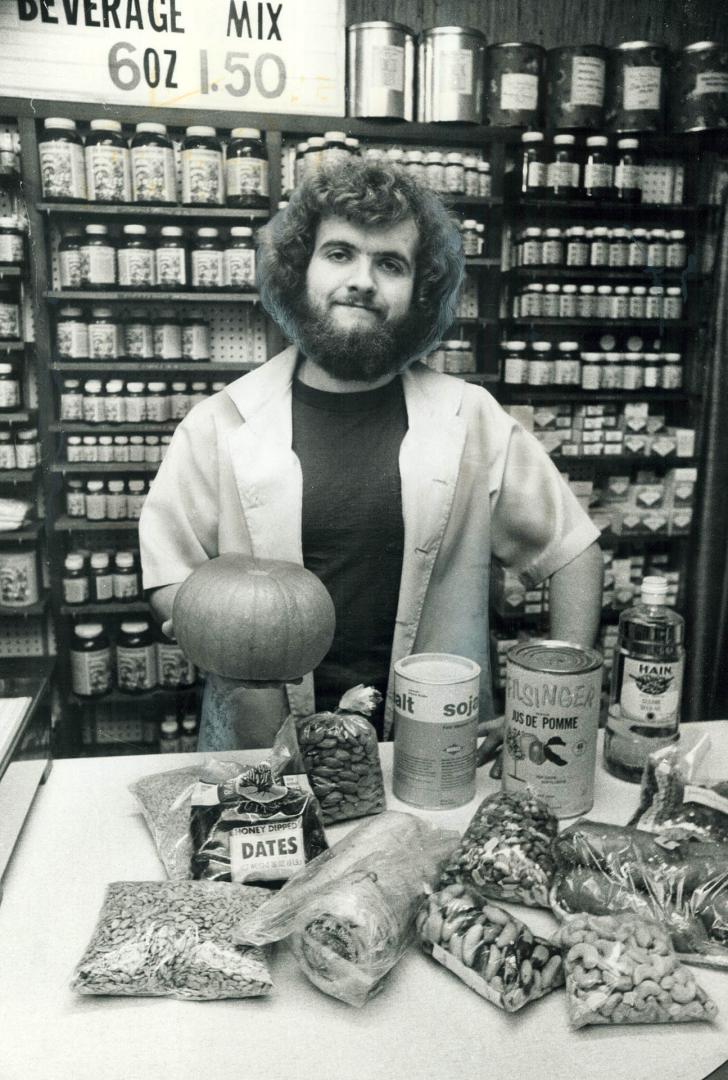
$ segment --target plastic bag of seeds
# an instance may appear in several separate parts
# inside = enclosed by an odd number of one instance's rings
[[[563,951],[569,1018],[573,1028],[596,1024],[669,1023],[715,1019],[717,1006],[696,982],[693,973],[676,957],[667,931],[656,923],[632,915],[602,916],[579,914],[569,919],[556,935]]]
[[[554,870],[551,845],[558,829],[558,822],[545,803],[526,792],[522,794],[500,792],[485,798],[477,809],[441,879],[442,886],[458,882],[465,884],[479,897],[523,903],[530,906],[549,907],[549,889]]]
[[[430,895],[417,915],[417,930],[424,950],[481,996],[508,1012],[512,1012],[562,986],[564,981],[560,948],[534,935],[526,925],[499,907],[483,903],[461,883],[456,883]]]
[[[182,999],[211,1000],[259,996],[269,993],[273,984],[261,949],[235,946],[230,939],[233,926],[256,910],[271,895],[264,889],[223,885],[212,882],[140,882],[110,883],[91,941],[74,973],[71,988],[84,995],[168,996]]]
[[[378,813],[385,809],[385,797],[376,732],[368,718],[383,698],[377,690],[360,684],[345,693],[335,711],[314,714],[298,722],[298,737],[305,768],[314,791],[320,802],[326,824]]]

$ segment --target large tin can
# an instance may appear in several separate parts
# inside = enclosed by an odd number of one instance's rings
[[[383,21],[369,21],[350,25],[347,30],[347,115],[365,118],[388,118],[412,121],[414,117],[415,38],[411,29],[399,23]]]
[[[466,27],[444,26],[427,29],[421,35],[418,48],[418,119],[422,122],[443,122],[480,123],[483,97],[483,73],[485,38],[480,31]]]
[[[608,128],[615,132],[657,132],[662,130],[664,121],[668,51],[664,45],[643,41],[623,42],[610,51],[607,75],[606,104],[606,119]]]
[[[507,654],[502,786],[505,792],[520,792],[529,789],[544,801],[558,818],[567,818],[586,813],[592,808],[602,676],[602,656],[596,651],[563,641],[534,640],[517,643]]]
[[[546,55],[546,126],[551,129],[570,129],[601,130],[604,123],[605,86],[608,50],[600,45],[571,45],[549,49]]]
[[[545,52],[538,44],[509,42],[491,45],[486,49],[485,68],[485,86],[483,123],[490,126],[539,127],[541,119]]]
[[[670,104],[670,127],[677,132],[697,132],[728,127],[728,45],[703,40],[689,45],[674,57],[669,96]]]
[[[443,653],[420,653],[406,657],[394,663],[394,716],[393,791],[396,797],[414,806],[430,809],[446,809],[458,807],[470,801],[475,795],[475,781],[480,669],[478,664],[464,657]]]

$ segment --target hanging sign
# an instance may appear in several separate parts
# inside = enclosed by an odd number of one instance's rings
[[[59,0],[0,0],[0,65],[3,94],[10,97],[43,98],[163,108],[208,109],[242,112],[297,113],[343,116],[345,100],[345,13],[343,0]]]

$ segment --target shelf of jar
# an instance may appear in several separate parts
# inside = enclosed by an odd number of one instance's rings
[[[551,327],[557,329],[561,327],[577,326],[586,327],[598,325],[604,332],[612,328],[624,328],[641,327],[658,330],[663,333],[675,330],[694,329],[698,324],[692,320],[680,319],[659,320],[634,318],[630,319],[617,319],[596,317],[590,318],[560,318],[556,317],[552,318],[519,316],[503,316],[502,322],[521,325]]]
[[[145,701],[156,700],[167,701],[175,699],[181,696],[196,694],[196,683],[191,686],[175,688],[156,687],[149,690],[136,693],[128,693],[115,689],[99,697],[85,697],[77,695],[70,690],[67,695],[68,702],[81,706],[116,705],[122,704],[133,705],[135,701]]]
[[[163,302],[208,303],[258,303],[259,295],[253,292],[228,292],[223,290],[208,292],[193,292],[114,290],[47,290],[44,295],[47,300],[55,302],[63,302],[67,301],[117,303],[142,302],[151,303]]]
[[[500,207],[504,205],[504,198],[497,196],[468,196],[450,192],[446,192],[441,194],[444,202],[451,207],[470,207],[477,208]]]
[[[500,320],[498,318],[484,317],[457,317],[454,321],[453,325],[481,325],[483,326],[498,325]]]
[[[24,351],[29,344],[21,340],[0,340],[0,351],[4,350],[7,351]]]
[[[497,269],[501,269],[501,259],[496,257],[469,256],[465,260],[466,267],[484,267]]]
[[[241,363],[237,364],[222,364],[209,361],[162,361],[150,358],[146,359],[120,361],[114,360],[95,361],[83,360],[69,360],[55,361],[50,364],[51,370],[63,373],[75,372],[92,374],[98,377],[103,377],[108,366],[108,378],[115,378],[117,374],[128,373],[147,374],[155,376],[159,373],[175,373],[227,375],[235,379],[241,374],[261,366]]]
[[[156,473],[161,462],[110,462],[106,463],[92,462],[78,462],[56,461],[51,468],[52,473],[65,474],[84,474],[109,473],[116,474],[137,473]]]
[[[8,411],[0,411],[0,424],[7,423],[28,423],[35,419],[37,410],[33,409],[24,409],[26,410]]]
[[[566,455],[550,454],[551,459],[558,468],[568,471],[570,465],[578,466],[580,473],[587,468],[593,468],[595,472],[609,472],[634,468],[647,469],[686,467],[695,467],[698,460],[694,457],[679,457],[674,455],[663,458],[656,455],[605,454],[597,455]]]
[[[546,264],[536,267],[514,267],[504,271],[507,275],[521,279],[537,281],[550,277],[588,281],[616,279],[649,281],[650,285],[660,285],[664,280],[679,282],[684,280],[693,281],[707,279],[710,275],[685,269],[677,269],[638,267],[618,267],[580,268]]]
[[[684,541],[689,538],[688,534],[679,534],[675,535],[648,533],[617,534],[608,529],[602,531],[599,540],[601,544],[607,544],[611,546],[621,544],[633,544],[637,546],[644,546],[650,544],[664,544],[668,545],[674,542]]]
[[[53,528],[57,532],[118,531],[132,532],[138,530],[139,522],[135,519],[111,520],[89,520],[85,518],[61,515],[55,520]]]
[[[174,431],[179,421],[173,421],[126,423],[86,423],[79,421],[53,421],[48,425],[49,431],[71,434],[91,435],[96,434],[139,434],[160,432],[165,433],[170,433]]]
[[[597,403],[626,402],[648,400],[652,402],[684,402],[702,396],[697,392],[682,390],[671,390],[644,388],[637,390],[621,390],[609,391],[584,389],[579,387],[543,386],[535,387],[497,382],[490,387],[498,399],[510,404],[589,402]]]
[[[0,265],[0,278],[7,277],[20,277],[23,272],[23,268],[15,265],[8,265],[6,266]]]
[[[645,202],[633,203],[623,202],[616,200],[590,199],[513,199],[505,203],[506,209],[516,211],[519,215],[532,211],[540,213],[559,213],[563,215],[580,214],[594,214],[601,217],[615,215],[622,215],[631,219],[647,213],[651,218],[664,214],[674,217],[705,214],[715,210],[714,204],[658,203]]]
[[[251,209],[211,206],[188,207],[179,205],[159,205],[119,204],[88,202],[60,202],[40,201],[35,205],[39,211],[51,215],[117,218],[121,219],[132,218],[136,220],[142,218],[201,221],[219,220],[233,223],[241,218],[260,219],[269,219],[270,213],[268,208]]]
[[[43,522],[39,521],[35,521],[15,530],[3,530],[0,534],[0,545],[11,543],[22,543],[31,542],[37,540],[43,531]]]
[[[33,482],[37,474],[39,466],[29,469],[0,469],[0,486],[4,484],[21,484]]]
[[[50,599],[50,595],[46,592],[41,595],[38,601],[30,605],[20,607],[12,606],[6,606],[0,603],[0,617],[33,617],[41,615],[45,612],[49,605]]]
[[[144,600],[126,602],[112,601],[96,603],[68,604],[62,604],[59,609],[62,615],[67,616],[112,615],[139,614],[149,614],[149,604]]]

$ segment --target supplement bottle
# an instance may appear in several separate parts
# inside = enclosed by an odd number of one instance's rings
[[[66,483],[65,502],[66,512],[69,517],[78,518],[86,517],[86,497],[83,488],[83,481],[70,478]]]
[[[578,197],[580,190],[581,171],[575,147],[575,136],[567,134],[559,134],[554,136],[552,157],[548,167],[548,195],[553,198],[560,199],[574,199]]]
[[[24,251],[23,232],[16,217],[3,215],[0,219],[0,267],[22,267],[24,260]]]
[[[197,748],[198,734],[198,726],[196,717],[191,714],[184,717],[182,721],[182,732],[180,738],[180,752],[196,752]]]
[[[641,203],[642,195],[641,181],[642,177],[642,163],[639,148],[639,140],[634,138],[624,138],[617,141],[617,163],[615,171],[615,194],[617,199],[630,203]]]
[[[62,359],[87,359],[89,355],[89,329],[81,308],[68,306],[60,309],[56,324],[56,346],[58,357]]]
[[[98,480],[89,480],[86,485],[86,516],[87,520],[103,521],[107,519],[106,506],[106,494],[104,481]]]
[[[153,689],[156,684],[156,655],[154,642],[149,623],[144,620],[122,622],[116,648],[117,685],[120,691],[131,694],[140,693]]]
[[[133,601],[139,598],[140,594],[139,576],[135,566],[134,553],[127,551],[121,551],[116,553],[114,560],[113,581],[113,595],[115,600],[124,601]]]
[[[76,228],[65,232],[59,246],[59,273],[61,289],[80,289],[82,282],[82,260],[81,256],[82,236]]]
[[[153,321],[153,353],[154,359],[168,361],[182,359],[182,329],[180,323],[174,314],[166,312],[161,314]]]
[[[200,227],[196,231],[191,250],[191,282],[192,288],[202,291],[214,290],[223,287],[223,252],[218,229],[210,227]]]
[[[113,579],[110,567],[110,558],[106,552],[93,552],[90,561],[91,571],[90,582],[91,598],[93,603],[102,603],[111,601],[113,597]]]
[[[182,176],[182,201],[185,206],[196,206],[200,205],[223,206],[225,202],[222,149],[214,128],[202,125],[194,125],[186,128],[186,133],[181,150]]]
[[[538,131],[528,131],[521,135],[520,167],[517,171],[518,193],[521,198],[533,199],[544,198],[548,192],[548,168],[544,134]]]
[[[101,623],[79,623],[74,628],[70,651],[72,691],[80,697],[99,697],[109,692],[112,686],[111,646]]]
[[[586,142],[587,153],[584,171],[584,193],[586,198],[595,200],[600,199],[609,199],[614,197],[614,168],[613,157],[608,148],[608,137],[599,135],[587,137]]]
[[[64,558],[64,569],[62,579],[62,588],[63,602],[70,605],[86,603],[90,598],[89,579],[84,564],[84,558],[82,554],[71,553]]]
[[[130,154],[126,139],[122,136],[122,125],[118,121],[107,119],[97,119],[90,122],[90,132],[85,139],[85,159],[87,194],[90,201],[122,203],[131,203],[131,181]]]
[[[91,318],[88,324],[89,354],[92,359],[109,360],[118,359],[120,351],[120,325],[111,308],[103,307],[93,307]]]
[[[127,511],[127,499],[125,487],[125,483],[123,479],[109,479],[107,486],[106,507],[107,515],[107,519],[111,521],[125,520],[128,516]]]
[[[226,200],[228,206],[246,209],[267,208],[269,199],[269,174],[267,153],[258,128],[232,128],[230,141],[227,147],[225,167]],[[349,156],[342,143],[342,155]]]
[[[181,749],[181,741],[179,724],[177,720],[174,716],[168,716],[160,723],[159,740],[159,753],[178,753]]]
[[[255,289],[256,281],[256,266],[255,247],[251,227],[235,226],[230,229],[230,237],[225,245],[223,253],[223,283],[225,288],[230,290],[251,291]]]
[[[156,261],[154,245],[148,237],[146,226],[139,224],[128,224],[123,226],[123,234],[118,246],[118,279],[120,288],[128,290],[145,290],[153,288],[156,283]]]
[[[20,384],[16,367],[13,363],[4,363],[0,364],[0,412],[12,412],[18,409],[21,404]]]
[[[175,639],[162,636],[157,642],[158,682],[160,686],[171,689],[178,689],[193,685],[196,678],[196,668],[187,658]]]
[[[642,582],[640,602],[620,614],[604,748],[604,761],[608,770],[623,780],[639,782],[648,754],[678,740],[684,660],[684,619],[666,604],[667,582],[664,577],[645,577]]]
[[[44,199],[51,201],[85,201],[87,197],[85,165],[83,143],[73,120],[66,118],[47,118],[44,122],[44,129],[38,139],[42,195]]]
[[[155,266],[157,286],[165,290],[183,290],[187,284],[187,250],[182,228],[175,226],[162,226],[160,233],[160,238],[156,250]]]
[[[138,312],[128,317],[124,325],[124,348],[125,356],[130,359],[151,359],[153,355],[153,328],[150,316]]]
[[[35,428],[30,428],[17,431],[17,441],[15,449],[17,468],[22,469],[32,469],[38,466],[40,462],[40,445],[38,439],[38,430]]]
[[[144,122],[136,125],[136,132],[130,143],[131,167],[134,199],[135,203],[168,205],[177,203],[175,159],[173,145],[167,134],[166,126],[160,123]]]
[[[82,287],[92,290],[114,287],[117,280],[115,243],[109,236],[107,226],[103,225],[90,224],[85,226],[85,233],[81,246],[81,267]]]

